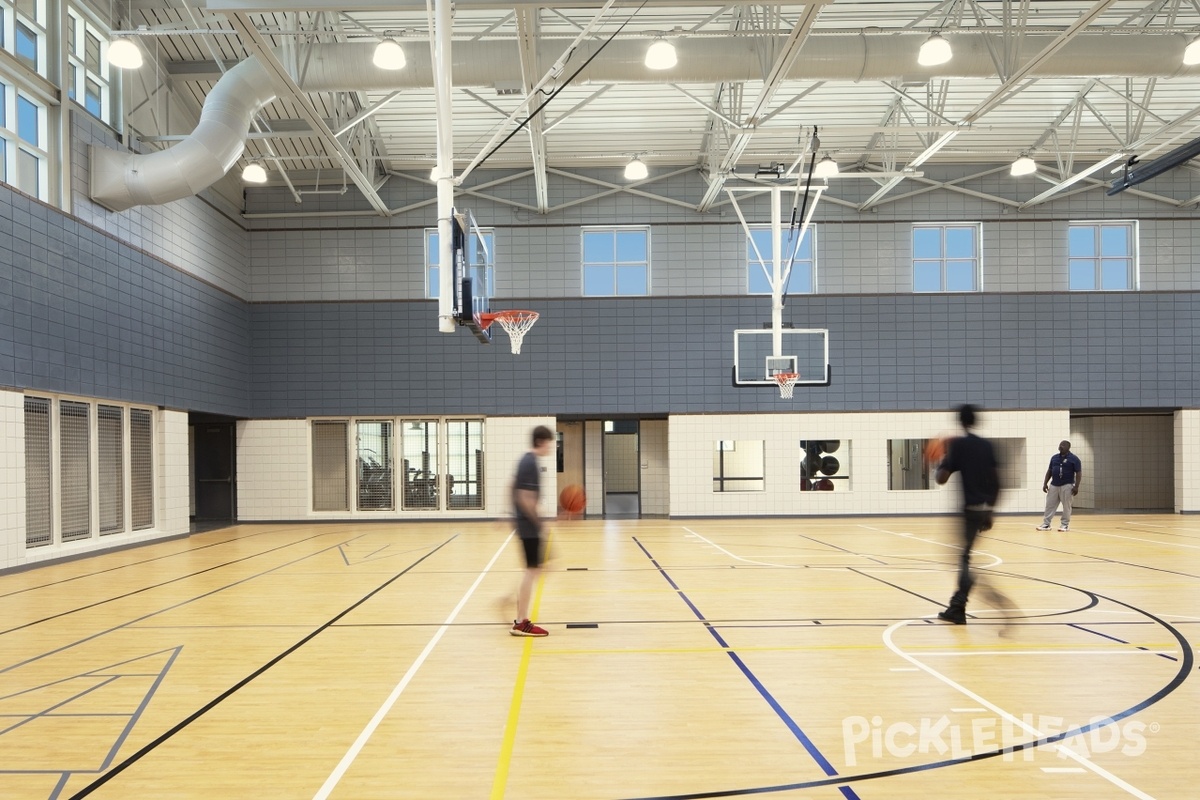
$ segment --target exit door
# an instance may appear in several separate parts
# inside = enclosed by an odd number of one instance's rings
[[[609,518],[639,518],[641,513],[640,492],[640,469],[639,424],[637,420],[609,420],[604,422],[603,453],[604,479],[604,517]]]

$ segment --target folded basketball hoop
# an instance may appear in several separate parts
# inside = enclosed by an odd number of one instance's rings
[[[799,373],[781,372],[774,375],[775,380],[779,386],[781,398],[787,399],[792,398],[794,386],[800,378]]]
[[[540,314],[534,311],[524,310],[506,310],[490,313],[480,313],[477,317],[480,327],[486,330],[493,322],[498,322],[508,335],[510,339],[511,350],[512,354],[519,354],[524,335],[529,331],[539,318]]]

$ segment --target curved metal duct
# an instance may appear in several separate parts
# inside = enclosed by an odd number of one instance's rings
[[[218,82],[205,100],[199,123],[190,136],[168,149],[148,154],[136,154],[93,146],[90,150],[91,162],[90,191],[92,199],[112,211],[122,211],[137,205],[162,204],[194,195],[211,185],[225,175],[241,156],[253,118],[259,109],[274,99],[275,93],[269,74],[258,59],[251,57],[229,70]]]
[[[92,147],[91,198],[118,212],[140,204],[160,204],[193,195],[220,179],[241,155],[254,114],[274,97],[271,78],[256,56],[227,71],[206,99],[200,123],[191,136],[165,151],[135,155]],[[1005,41],[989,33],[946,33],[955,54],[951,62],[935,67],[920,67],[916,60],[924,35],[811,35],[786,77],[792,80],[860,81],[938,78],[996,78],[997,70],[991,52],[1004,52]],[[613,41],[574,79],[578,82],[705,83],[764,80],[762,52],[778,52],[785,40],[757,36],[717,35],[674,38],[679,57],[679,67],[664,71],[649,70],[643,64],[647,41]],[[1080,34],[1030,72],[1028,77],[1171,77],[1200,74],[1200,66],[1182,66],[1182,55],[1188,39],[1184,35],[1106,34]],[[433,75],[428,48],[410,48],[408,66],[399,72],[378,69],[372,62],[374,43],[315,44],[301,50],[287,67],[303,91],[386,90],[433,87]],[[510,41],[479,41],[453,49],[452,84],[457,87],[486,87],[522,79],[516,44]],[[1035,33],[1023,37],[1016,64],[1027,62],[1058,38]],[[589,43],[577,49],[561,72],[566,76],[592,56],[599,44]],[[547,71],[561,54],[560,43],[543,41],[539,45],[539,64]]]

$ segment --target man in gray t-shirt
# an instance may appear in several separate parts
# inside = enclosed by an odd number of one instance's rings
[[[517,606],[517,615],[510,633],[515,636],[547,636],[548,632],[530,621],[529,608],[533,585],[540,574],[542,563],[542,523],[538,512],[541,468],[537,459],[548,456],[556,439],[554,433],[547,426],[538,426],[533,430],[531,450],[525,453],[519,461],[512,489],[512,499],[517,532],[522,544],[526,563],[526,569],[518,591]]]

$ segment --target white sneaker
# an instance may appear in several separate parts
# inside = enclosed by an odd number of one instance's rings
[[[1059,532],[1068,532],[1070,527],[1066,524],[1062,524],[1058,529]]]
[[[1051,529],[1049,524],[1042,524],[1035,528],[1035,530],[1042,531],[1048,531]]]

